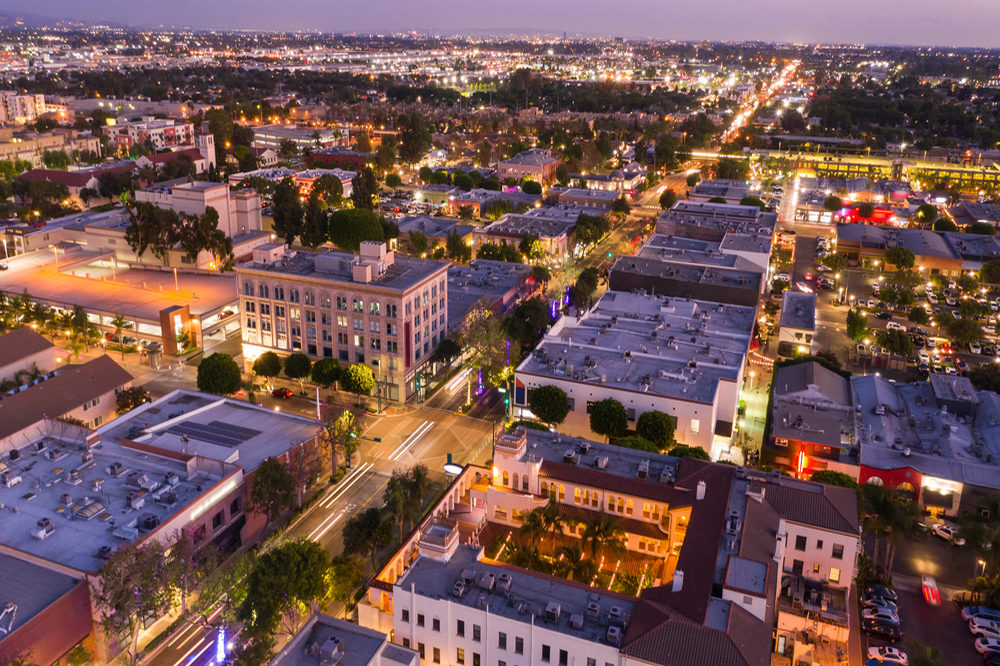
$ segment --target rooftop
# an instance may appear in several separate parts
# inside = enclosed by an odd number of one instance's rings
[[[568,234],[576,227],[576,217],[569,219],[559,219],[545,218],[531,215],[508,213],[498,220],[474,231],[475,234],[493,234],[513,236],[522,236],[529,233],[540,239],[555,238]]]
[[[44,420],[26,434],[21,448],[3,456],[0,489],[0,503],[6,507],[0,541],[5,546],[82,572],[97,570],[103,563],[104,557],[123,543],[133,543],[149,534],[193,502],[218,481],[218,476],[205,473],[195,461],[182,462],[156,456],[126,447],[112,437],[96,442],[90,430],[58,421]]]
[[[80,583],[80,579],[28,561],[5,554],[0,554],[0,569],[4,575],[3,589],[0,593],[0,604],[12,603],[17,606],[13,616],[0,617],[0,631],[7,635],[20,628]]]
[[[755,317],[754,308],[687,299],[607,291],[593,309],[580,318],[564,316],[553,325],[533,353],[521,363],[517,372],[559,377],[586,383],[602,384],[622,389],[707,403],[713,402],[721,381],[737,382],[749,343]]]
[[[420,215],[404,217],[396,221],[401,234],[406,234],[414,231],[418,231],[430,237],[445,237],[453,230],[463,237],[473,232],[474,227],[453,219]]]
[[[564,198],[580,198],[607,202],[611,202],[620,197],[622,193],[615,191],[608,191],[596,189],[580,188],[571,187],[560,190],[552,188],[559,192],[560,200]]]
[[[743,206],[727,204],[688,201],[684,200],[676,203],[671,209],[660,214],[656,227],[658,232],[696,238],[721,241],[728,232],[733,232],[772,236],[777,220],[777,213],[762,212],[757,206]]]
[[[743,198],[749,191],[748,184],[744,181],[737,181],[731,180],[717,179],[715,180],[703,180],[696,184],[689,194],[712,197],[717,196],[735,198]]]
[[[271,662],[268,666],[321,666],[331,664],[339,666],[390,666],[394,664],[418,666],[419,657],[416,651],[388,642],[386,634],[341,619],[322,614],[316,614],[298,631],[292,639]],[[343,655],[337,660],[337,654]]]
[[[463,321],[468,312],[479,302],[485,299],[488,307],[493,307],[495,303],[525,283],[531,272],[531,267],[525,264],[479,259],[471,261],[467,266],[459,265],[448,268],[448,322],[449,330]]]
[[[712,256],[704,255],[705,263],[700,263],[701,256],[688,257],[686,253],[670,259],[658,258],[641,252],[639,256],[620,256],[614,262],[611,268],[612,272],[626,272],[654,278],[660,278],[688,284],[691,288],[691,295],[698,294],[698,287],[712,286],[733,287],[760,291],[761,271],[754,267],[744,270],[738,269],[726,264],[737,264],[738,257],[730,255]],[[656,286],[650,285],[651,292]]]
[[[16,363],[29,356],[53,347],[53,343],[31,328],[24,326],[0,335],[0,368]]]
[[[775,375],[771,433],[772,437],[813,443],[836,448],[848,448],[854,439],[853,409],[850,397],[850,383],[847,378],[829,370],[816,362],[805,362],[778,368]]]
[[[920,229],[902,229],[885,226],[861,224],[839,223],[837,227],[837,242],[855,244],[862,248],[868,248],[885,250],[894,247],[904,247],[910,249],[918,258],[924,256],[951,259],[959,259],[959,254],[944,238],[941,234],[933,231]]]
[[[57,418],[104,394],[130,383],[134,378],[109,356],[105,354],[83,364],[66,366],[53,370],[40,381],[25,386],[16,392],[0,395],[0,452],[6,452],[20,444],[17,440],[4,442],[5,439],[46,418]]]
[[[702,266],[711,266],[761,272],[761,266],[737,254],[726,252],[721,249],[724,241],[700,240],[666,234],[654,233],[635,256],[652,259],[681,261],[686,264]],[[736,234],[741,237],[763,240],[761,235]]]
[[[540,149],[532,149],[521,152],[517,155],[505,160],[500,163],[515,165],[520,165],[543,166],[560,162],[559,158],[553,156],[548,150]]]
[[[359,255],[340,251],[329,251],[313,252],[285,250],[280,259],[267,263],[256,260],[240,264],[234,269],[238,272],[250,271],[307,278],[333,283],[366,284],[381,288],[402,291],[409,289],[431,276],[444,271],[451,264],[447,261],[423,259],[395,254],[393,260],[380,275],[373,275],[370,283],[359,283],[354,280],[352,267],[359,262]]]
[[[596,643],[606,643],[609,615],[613,606],[618,607],[622,625],[627,626],[635,604],[635,599],[562,579],[482,559],[482,548],[460,544],[446,562],[421,555],[396,582],[394,587],[404,590],[412,589],[417,594],[433,598],[448,599],[453,603],[483,609],[490,614],[559,632]],[[509,579],[509,593],[503,592]],[[558,606],[558,612],[551,613],[554,604]]]
[[[141,406],[99,429],[102,442],[127,438],[164,455],[198,456],[238,465],[248,472],[256,468],[265,458],[279,455],[316,435],[320,427],[314,420],[285,412],[279,412],[238,400],[182,389],[178,389],[155,401]]]
[[[779,326],[808,330],[815,330],[816,298],[815,293],[803,293],[790,290],[786,290],[782,296],[782,305]]]

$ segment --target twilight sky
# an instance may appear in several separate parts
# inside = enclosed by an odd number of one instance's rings
[[[1000,46],[1000,0],[633,0],[623,3],[612,0],[500,0],[469,2],[450,0],[48,0],[2,0],[0,10],[97,21],[106,20],[136,25],[284,30],[313,29],[336,32],[366,32],[411,30],[447,32],[484,31],[495,32],[537,30],[587,35],[720,40],[756,39],[769,41],[850,42],[891,44]]]

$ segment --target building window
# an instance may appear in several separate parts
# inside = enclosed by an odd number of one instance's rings
[[[239,498],[235,498],[231,503],[230,508],[230,516],[232,517],[238,515],[241,511]]]
[[[473,652],[473,662],[472,666],[481,666],[481,657],[480,653]]]
[[[843,559],[844,547],[842,544],[834,544],[832,554],[833,559]]]
[[[364,313],[364,304],[363,299],[353,299],[352,307],[354,312],[359,313]]]
[[[433,660],[432,658],[433,663],[440,664],[441,662],[440,648],[434,646],[433,651]]]
[[[311,292],[307,291],[303,293],[304,304],[309,305],[315,305],[315,295]]]
[[[456,648],[456,664],[465,664],[465,654],[463,648]]]
[[[405,637],[401,640],[403,640],[403,647],[408,648],[410,647],[410,639]]]
[[[560,649],[559,654],[559,666],[567,666],[568,662],[568,653],[565,649]]]
[[[474,623],[473,628],[473,634],[472,639],[477,642],[481,641],[481,629],[480,625],[475,625]]]
[[[342,310],[344,311],[348,310],[348,299],[345,297],[337,296],[336,301],[336,306],[338,310]]]
[[[409,622],[409,610],[407,609],[402,609],[401,612],[401,620],[404,622]]]
[[[816,547],[818,549],[822,550],[824,544],[823,540],[817,540]]]
[[[426,626],[425,625],[425,618],[423,614],[422,613],[418,613],[417,618],[417,626],[422,627]]]
[[[438,618],[433,618],[432,621],[432,630],[438,632],[440,632],[440,619]]]
[[[421,642],[422,643],[418,643],[418,652],[420,659],[424,659],[425,657],[425,644]]]
[[[596,659],[588,656],[587,661],[587,666],[596,666]]]
[[[284,300],[284,291],[283,287],[275,286],[274,289],[274,300]]]
[[[819,574],[820,570],[820,564],[818,563],[814,563],[813,568],[813,573],[815,574]]]
[[[386,317],[393,318],[397,318],[397,305],[393,304],[386,304]]]
[[[690,432],[693,434],[698,434],[700,430],[700,419],[691,419],[690,424]]]
[[[839,583],[841,575],[841,570],[838,568],[831,568],[830,570],[829,579],[831,583]]]
[[[800,535],[796,537],[795,550],[804,551],[806,547],[807,540],[805,536]]]
[[[551,654],[551,649],[549,645],[543,644],[541,652],[541,660],[546,663],[550,662]]]
[[[794,574],[801,575],[803,570],[804,563],[800,560],[793,560],[793,565],[792,569]]]
[[[459,637],[465,637],[465,624],[463,620],[458,620],[457,625],[456,632]]]
[[[515,653],[519,655],[523,654],[524,648],[524,643],[522,637],[515,637]]]
[[[213,516],[212,520],[212,524],[213,530],[217,530],[224,522],[224,512],[220,510]]]
[[[380,304],[376,301],[371,301],[369,304],[369,314],[377,316],[381,315],[380,314]]]
[[[507,650],[507,634],[501,631],[498,635],[498,648],[503,650]]]

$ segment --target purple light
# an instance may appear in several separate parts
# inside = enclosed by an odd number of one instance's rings
[[[478,371],[478,382],[477,395],[482,395],[484,391],[482,370],[481,367]]]
[[[558,307],[559,309],[560,299],[556,299],[551,302],[551,318],[554,319],[557,317]]]

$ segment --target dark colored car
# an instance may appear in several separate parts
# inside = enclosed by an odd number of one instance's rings
[[[861,618],[861,628],[863,632],[870,634],[879,636],[891,641],[896,641],[902,638],[902,633],[898,624],[882,620]]]
[[[892,318],[892,314],[888,312],[879,312],[876,316],[878,319],[887,320],[891,319]]]
[[[288,399],[293,396],[293,392],[287,388],[283,387],[279,387],[274,389],[271,393],[272,397],[282,399]]]
[[[887,599],[894,602],[898,600],[897,594],[891,589],[879,583],[875,583],[868,586],[864,591],[863,596],[870,597],[875,596]]]

